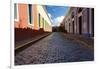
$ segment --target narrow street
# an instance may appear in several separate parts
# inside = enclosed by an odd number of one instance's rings
[[[93,60],[94,56],[94,54],[92,50],[86,47],[81,44],[78,44],[80,43],[74,41],[68,40],[64,34],[59,32],[53,32],[53,33],[39,41],[35,43],[31,46],[30,46],[22,51],[20,53],[16,54],[15,59],[15,63],[16,65],[29,64],[37,64],[50,63],[54,63],[69,62],[73,62],[84,61],[88,61]]]

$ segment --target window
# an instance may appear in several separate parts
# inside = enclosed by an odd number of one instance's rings
[[[70,22],[69,24],[69,33],[70,31]]]
[[[82,8],[79,8],[78,11],[78,13],[82,12]]]
[[[72,12],[72,18],[74,18],[74,12]]]
[[[29,19],[29,24],[32,24],[32,18],[33,20],[32,15],[32,5],[30,4],[28,5],[28,9],[29,13],[28,11],[29,15],[28,14],[29,18],[28,21]]]
[[[42,23],[44,29],[44,18],[42,18]]]
[[[92,23],[92,36],[94,36],[94,8],[92,8],[91,11]]]
[[[38,14],[39,16],[39,22],[38,20],[39,24],[39,29],[40,27],[40,13]]]
[[[14,20],[17,21],[19,20],[18,13],[18,4],[14,4]]]
[[[42,28],[42,16],[40,16],[40,28]]]
[[[45,22],[44,26],[46,29],[46,19]]]
[[[70,18],[67,20],[70,21]]]

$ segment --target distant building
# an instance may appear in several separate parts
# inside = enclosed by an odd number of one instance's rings
[[[22,40],[26,38],[30,38],[34,36],[38,36],[36,35],[47,32],[51,32],[52,31],[52,27],[50,19],[48,15],[47,14],[47,10],[46,12],[45,6],[41,5],[39,5],[33,4],[35,5],[29,4],[22,4],[18,3],[20,4],[15,3],[14,6],[14,21],[15,35],[15,39],[18,40]]]
[[[81,8],[77,7],[71,7],[68,12],[68,14],[67,14],[62,22],[63,25],[64,23],[65,29],[68,33],[77,34],[88,36],[92,36],[93,38],[94,34],[94,8],[85,8],[79,7]]]

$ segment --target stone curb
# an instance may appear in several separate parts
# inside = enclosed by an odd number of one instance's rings
[[[35,43],[40,40],[44,38],[49,35],[51,34],[49,33],[37,39],[33,40],[30,41],[21,45],[16,47],[15,49],[15,53],[17,53],[22,50],[26,48],[33,44],[34,43]],[[29,45],[29,46],[28,46],[28,45]]]

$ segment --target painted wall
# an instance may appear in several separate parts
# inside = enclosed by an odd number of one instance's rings
[[[49,18],[46,10],[45,11],[45,6],[39,5],[37,6],[38,14],[39,16],[39,13],[41,18],[40,19],[40,28],[43,28],[45,32],[46,31],[50,31],[51,33],[52,29],[51,22]]]
[[[62,23],[65,23],[65,30],[67,30],[67,32],[76,34],[80,34],[80,28],[79,27],[81,27],[81,35],[83,35],[90,36],[94,34],[94,18],[93,20],[94,16],[94,13],[93,8],[82,8],[82,11],[78,12],[78,10],[81,8],[77,8],[73,7],[75,8],[70,8],[70,11],[69,9],[68,16],[67,14]],[[80,23],[79,21],[81,16],[82,19]],[[72,18],[72,13],[74,15]],[[70,27],[69,25],[70,23]],[[92,9],[92,10],[91,11],[91,9]],[[91,12],[92,12],[92,13],[91,14]],[[70,20],[69,21],[69,19],[70,19]],[[74,25],[74,26],[73,27],[73,25]],[[82,26],[80,26],[80,25],[81,25]]]
[[[39,5],[41,6],[34,4],[35,5],[28,4],[16,4],[17,6],[17,11],[15,10],[13,11],[16,11],[18,16],[18,18],[16,19],[14,19],[14,23],[15,35],[15,42],[18,41],[24,40],[30,38],[40,35],[44,33],[51,32],[52,30],[51,22],[50,21],[47,15],[46,10],[44,10],[43,6]],[[39,12],[41,16],[40,19],[40,23],[41,23],[39,27],[39,15],[38,17]],[[29,12],[30,14],[29,6],[31,5],[31,17],[28,15],[30,15]],[[15,18],[15,16],[13,17]]]
[[[50,31],[51,33],[52,29],[51,22],[47,14],[47,12],[45,8],[45,6],[39,5],[34,4],[36,5],[32,5],[32,22],[30,25],[29,20],[29,4],[17,4],[18,6],[18,11],[19,19],[18,17],[19,20],[18,21],[14,21],[15,27],[16,28],[31,28],[37,30],[41,29],[40,28],[44,29],[44,31]],[[39,13],[40,15],[40,27],[39,24]]]
[[[18,13],[17,11],[19,18],[18,16],[18,21],[14,21],[15,27],[16,28],[27,28],[28,26],[28,16],[27,12],[28,14],[27,8],[27,4],[17,4],[18,8]]]

